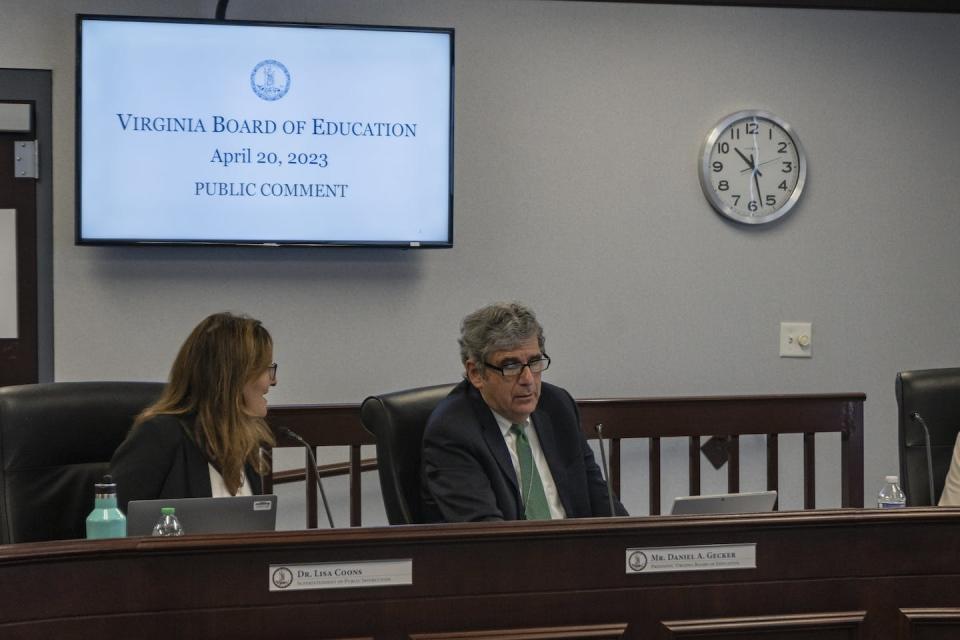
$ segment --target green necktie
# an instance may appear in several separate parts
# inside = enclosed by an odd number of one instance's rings
[[[514,423],[510,428],[516,439],[516,446],[520,469],[520,486],[522,502],[525,508],[526,520],[550,520],[551,516],[540,475],[534,462],[530,445],[523,426]]]

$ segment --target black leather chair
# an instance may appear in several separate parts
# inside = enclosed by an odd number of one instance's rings
[[[164,385],[160,383],[132,382],[64,382],[0,387],[0,540],[1,544],[85,537],[85,519],[94,504],[94,485],[107,471],[113,452],[126,436],[136,415],[159,396]]]
[[[960,425],[960,368],[902,371],[896,375],[896,397],[898,405],[899,443],[901,486],[906,494],[908,507],[936,504],[942,493],[954,446]],[[933,502],[931,498],[926,439],[922,422],[929,428],[933,479]]]
[[[366,398],[361,406],[361,421],[365,428],[375,436],[379,475],[385,509],[390,524],[411,524],[423,522],[420,495],[420,466],[422,437],[426,422],[435,407],[453,388],[456,384],[447,384],[400,391]]]

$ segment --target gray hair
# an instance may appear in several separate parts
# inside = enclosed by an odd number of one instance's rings
[[[479,371],[483,372],[485,362],[493,352],[513,349],[533,337],[537,338],[539,348],[543,352],[545,341],[543,329],[530,308],[518,302],[500,302],[488,305],[471,313],[464,318],[461,324],[461,334],[459,340],[461,359],[464,364],[471,359],[476,363]]]

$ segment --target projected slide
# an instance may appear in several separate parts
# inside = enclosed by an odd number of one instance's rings
[[[80,70],[78,80],[78,242],[184,242],[448,245],[451,239],[452,31],[110,19],[80,17]]]

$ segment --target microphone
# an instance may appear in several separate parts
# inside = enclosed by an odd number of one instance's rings
[[[318,487],[323,505],[325,510],[330,528],[334,528],[334,524],[321,480],[319,474],[317,461],[313,452],[313,447],[303,439],[300,435],[288,428],[279,426],[278,431],[284,435],[293,439],[299,443],[305,448],[310,461],[314,467]]]
[[[921,415],[917,412],[913,412],[909,417],[914,421],[920,424],[923,429],[924,433],[926,448],[926,458],[928,474],[930,505],[936,506],[934,495],[934,486],[932,460],[931,441],[929,429]]]
[[[602,423],[595,424],[595,430],[598,436],[598,442],[601,455],[602,469],[608,489],[608,494],[610,513],[611,516],[617,516],[614,505],[614,494],[610,476],[610,472],[604,448],[602,431],[603,427]]]

